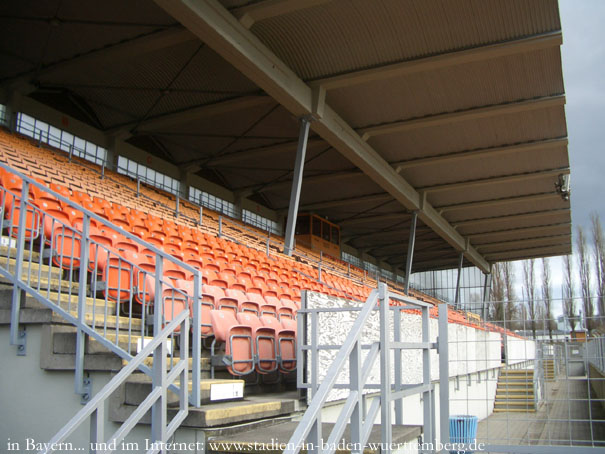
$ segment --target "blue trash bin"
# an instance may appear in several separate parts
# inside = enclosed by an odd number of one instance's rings
[[[454,415],[449,417],[450,437],[450,443],[470,445],[476,441],[476,435],[477,431],[478,419],[476,416],[468,415]],[[467,453],[472,453],[473,451],[466,450],[464,451],[450,451],[450,453],[458,453],[462,452]]]

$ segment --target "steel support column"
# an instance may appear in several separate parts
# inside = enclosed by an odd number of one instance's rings
[[[411,272],[412,268],[413,257],[415,242],[417,219],[418,215],[417,211],[412,212],[412,217],[410,226],[409,239],[407,253],[406,261],[405,278],[405,282],[404,293],[407,295],[409,291],[410,279]]]
[[[309,117],[302,117],[301,123],[297,151],[292,183],[291,192],[285,237],[284,252],[286,255],[291,256],[294,248],[294,236],[301,190],[304,166],[310,123]]]
[[[488,312],[488,303],[491,285],[492,274],[491,273],[485,273],[484,287],[483,291],[482,304],[482,316],[484,320],[487,320]]]
[[[460,300],[460,289],[461,275],[464,256],[463,252],[460,252],[458,268],[457,281],[456,285],[455,298],[454,307],[459,310]]]

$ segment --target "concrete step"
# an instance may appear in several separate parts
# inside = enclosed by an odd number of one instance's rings
[[[55,290],[39,292],[57,305],[57,302],[63,308],[67,310],[71,303],[71,308],[77,308],[78,298],[78,294],[72,291],[71,295],[67,292],[68,288],[63,287],[60,294]],[[0,309],[10,309],[13,288],[12,284],[0,284]],[[35,309],[46,309],[47,307],[30,294],[26,294],[25,298],[21,304],[21,308],[25,307]],[[89,311],[94,305],[99,310],[105,310],[106,301],[102,298],[98,298],[86,297],[86,303]],[[107,299],[107,305],[108,313],[114,315],[116,312],[116,303]]]
[[[497,393],[495,397],[496,401],[501,400],[531,400],[533,403],[534,397],[532,393],[532,395],[526,394],[499,394]]]
[[[502,400],[498,401],[498,399],[495,403],[496,408],[497,407],[504,407],[519,408],[521,407],[534,408],[534,401],[512,400]]]
[[[53,337],[53,352],[60,354],[75,354],[76,336],[77,336],[75,327],[67,325],[66,329],[55,333]],[[116,344],[121,348],[134,355],[137,353],[137,344],[141,338],[140,331],[136,333],[133,331],[130,336],[119,330],[116,340],[116,330],[108,328],[105,336],[112,344]],[[85,353],[93,355],[96,354],[102,354],[111,352],[96,339],[88,337],[86,342]],[[104,335],[102,328],[96,330],[100,335]],[[145,341],[150,341],[153,337],[145,336]]]
[[[25,259],[39,262],[40,253],[36,251],[40,248],[35,246],[30,250],[28,244],[26,242],[26,247],[23,255]],[[17,251],[16,247],[10,247],[3,244],[0,248],[0,256],[4,258],[12,258],[16,257]],[[10,241],[16,244],[16,240],[4,235],[1,237],[3,241]]]
[[[201,357],[201,371],[210,371],[210,357]],[[175,357],[176,358],[168,358],[167,360],[168,366],[174,365],[180,361],[180,359]],[[145,365],[151,368],[153,365],[153,357],[149,357],[144,360]],[[191,371],[192,369],[193,360],[190,356],[188,359],[188,370]],[[122,365],[125,366],[128,364],[128,361],[122,359]]]
[[[269,453],[273,454],[282,452],[298,425],[297,421],[277,421],[273,420],[256,427],[245,427],[243,432],[235,433],[226,432],[215,435],[207,440],[206,447],[208,454],[249,452],[254,453]],[[421,426],[405,425],[394,425],[392,432],[392,441],[395,446],[416,446],[421,432]],[[377,454],[384,451],[380,450],[381,438],[381,428],[379,424],[375,424],[371,430],[368,443],[362,451],[366,454]],[[346,426],[342,440],[338,440],[339,445],[335,452],[342,453],[349,453],[351,445],[350,427]],[[326,439],[334,427],[334,423],[322,423],[322,432]]]
[[[190,407],[189,414],[183,423],[183,427],[200,428],[217,427],[232,424],[238,424],[265,419],[291,415],[301,409],[297,393],[288,393],[246,397],[242,400],[212,403],[196,408]],[[122,394],[116,392],[114,398],[110,404],[110,419],[115,422],[123,422],[136,410],[137,406],[125,404],[125,398],[126,386],[121,389]],[[144,424],[150,424],[150,411],[140,421]],[[169,418],[173,417],[177,410],[169,409]]]
[[[502,376],[525,376],[532,377],[534,373],[534,369],[520,369],[516,370],[504,370],[500,372],[501,377]]]
[[[201,400],[203,404],[208,404],[214,401],[225,401],[242,400],[244,396],[244,380],[232,379],[201,379]],[[129,405],[137,405],[141,404],[151,391],[152,379],[148,375],[141,373],[135,373],[126,381],[125,398],[124,404]],[[168,393],[169,405],[178,405],[178,396],[169,390]],[[188,383],[188,393],[192,390],[191,376]]]
[[[38,280],[37,275],[32,274],[29,278],[26,271],[22,275],[22,280],[33,288],[41,293],[45,292],[49,290],[52,292],[59,292],[64,293],[70,289],[71,289],[72,295],[77,293],[79,289],[79,284],[76,282],[72,282],[66,279],[52,279],[48,280],[44,275]],[[7,284],[11,285],[12,281],[4,276],[0,276],[0,284]],[[88,284],[86,288],[88,292]]]
[[[493,412],[497,413],[508,412],[529,413],[535,413],[536,411],[535,409],[529,408],[525,409],[511,408],[494,408]]]
[[[30,279],[34,281],[38,280],[38,275],[53,279],[60,279],[63,275],[63,270],[55,266],[51,266],[40,264],[36,261],[30,261],[24,259],[22,269],[22,279],[26,280]],[[7,269],[10,273],[14,273],[16,269],[16,260],[13,258],[9,258],[0,256],[0,267]]]
[[[75,371],[75,331],[73,327],[62,324],[59,325],[47,324],[42,327],[42,337],[40,357],[40,367],[45,370],[54,371]],[[84,354],[84,368],[88,371],[119,371],[122,367],[121,359],[113,353]],[[61,352],[67,350],[67,354]]]

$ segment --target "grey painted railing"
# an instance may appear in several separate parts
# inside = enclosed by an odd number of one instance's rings
[[[0,186],[0,200],[14,198],[9,212],[0,215],[0,230],[13,237],[0,253],[0,274],[13,284],[10,336],[11,344],[18,346],[18,354],[26,354],[26,331],[20,324],[20,311],[26,294],[59,315],[77,329],[75,372],[75,391],[83,396],[83,404],[90,398],[90,383],[84,376],[84,344],[86,335],[126,361],[132,360],[131,347],[136,339],[144,348],[146,331],[152,326],[155,337],[175,313],[175,306],[187,300],[187,296],[168,279],[164,279],[162,271],[168,264],[193,275],[194,289],[201,289],[201,272],[192,267],[43,185],[0,162],[0,167],[22,179],[21,194]],[[154,272],[123,259],[117,261],[119,276],[117,286],[112,289],[99,280],[95,270],[99,261],[118,257],[117,253],[89,236],[93,222],[97,225],[119,233],[131,242],[140,246],[153,256],[155,264]],[[192,304],[192,380],[194,384],[189,399],[192,405],[199,407],[201,395],[201,316],[199,292],[194,292]],[[28,198],[33,188],[49,193],[62,202],[64,206],[82,212],[81,228],[76,229],[45,213]],[[41,220],[44,215],[60,233],[45,239],[44,226],[40,225],[39,241],[28,241],[32,234],[28,226],[32,218]],[[120,304],[110,299],[110,291],[127,302],[126,315],[120,315]],[[140,301],[141,319],[131,316],[138,303],[133,303],[133,297],[138,293]],[[131,268],[128,284],[120,282],[122,267]],[[141,362],[137,368],[153,378],[153,370]],[[80,251],[63,245],[75,239],[81,243]],[[135,275],[149,284],[137,288],[132,284]],[[168,388],[177,394],[182,391],[172,383]],[[164,290],[171,290],[168,302],[163,298]],[[176,361],[169,361],[168,370],[170,374]],[[155,301],[151,300],[151,286],[155,289]],[[175,346],[176,335],[172,333],[170,343]],[[168,320],[162,310],[172,311]],[[173,347],[169,354],[172,360],[176,351]],[[104,292],[103,298],[97,298],[99,292]],[[115,316],[109,313],[115,309]],[[153,320],[148,319],[153,312]],[[95,254],[89,256],[91,249]],[[46,271],[41,270],[48,264]]]
[[[587,363],[591,364],[599,371],[603,374],[605,374],[605,337],[597,337],[587,342],[585,351],[586,359]]]
[[[380,411],[381,418],[381,452],[390,452],[392,441],[392,407],[395,402],[395,424],[403,424],[403,398],[420,392],[424,399],[424,443],[435,443],[435,410],[434,387],[431,382],[430,361],[430,350],[441,346],[445,361],[440,361],[440,375],[448,377],[447,347],[447,308],[442,309],[438,343],[430,343],[430,304],[389,292],[386,284],[380,283],[377,290],[373,290],[362,307],[321,308],[308,308],[307,295],[303,293],[302,307],[298,312],[298,387],[308,389],[312,400],[284,450],[284,454],[295,454],[304,448],[311,453],[334,453],[346,428],[350,424],[352,453],[362,453]],[[342,345],[319,345],[319,315],[339,312],[359,312]],[[337,421],[327,439],[323,438],[321,416],[323,408],[333,389],[349,389],[349,394],[343,402]],[[421,384],[402,384],[402,349],[423,350],[423,371]],[[401,333],[401,311],[407,309],[421,309],[422,335],[421,342],[404,342]],[[365,343],[362,334],[375,310],[379,311],[380,338],[379,342]],[[323,350],[337,350],[335,357],[323,377],[319,377],[319,352]],[[380,383],[367,383],[376,358],[380,358]],[[345,369],[348,362],[349,383],[337,383],[337,379]],[[367,409],[364,404],[364,392],[377,393]],[[448,405],[442,407],[442,421],[448,417]],[[389,306],[390,299],[402,302],[402,306]],[[369,350],[362,363],[362,350]],[[395,382],[390,381],[393,368],[395,373]],[[447,385],[441,398],[447,395]],[[309,377],[303,376],[307,368]],[[391,364],[393,350],[394,368]],[[391,334],[391,319],[394,327]]]
[[[179,328],[182,345],[187,345],[189,329],[189,314],[187,310],[182,312],[162,330],[107,384],[47,443],[48,448],[40,451],[39,454],[48,454],[55,451],[54,447],[59,446],[76,430],[87,421],[90,420],[90,452],[109,454],[117,450],[123,440],[151,408],[151,436],[149,440],[150,449],[148,453],[164,452],[163,447],[188,415],[188,405],[185,385],[188,381],[188,349],[181,349],[179,361],[168,374],[166,371],[167,341]],[[106,439],[104,409],[107,400],[150,355],[154,356],[151,392],[114,433]],[[167,387],[179,378],[181,385],[179,395],[179,409],[171,421],[167,421]]]

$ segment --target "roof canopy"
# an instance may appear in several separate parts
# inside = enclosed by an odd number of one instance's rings
[[[15,89],[194,173],[275,210],[287,211],[300,117],[310,115],[314,119],[307,153],[300,210],[316,212],[341,225],[346,243],[395,266],[404,264],[411,212],[418,211],[419,224],[413,270],[454,267],[462,250],[466,261],[488,271],[490,262],[570,253],[571,245],[570,206],[554,188],[561,175],[569,173],[560,50],[562,40],[557,0],[422,0],[222,0],[108,1],[87,3],[71,0],[39,2],[23,1],[0,4],[0,82],[9,95]]]

